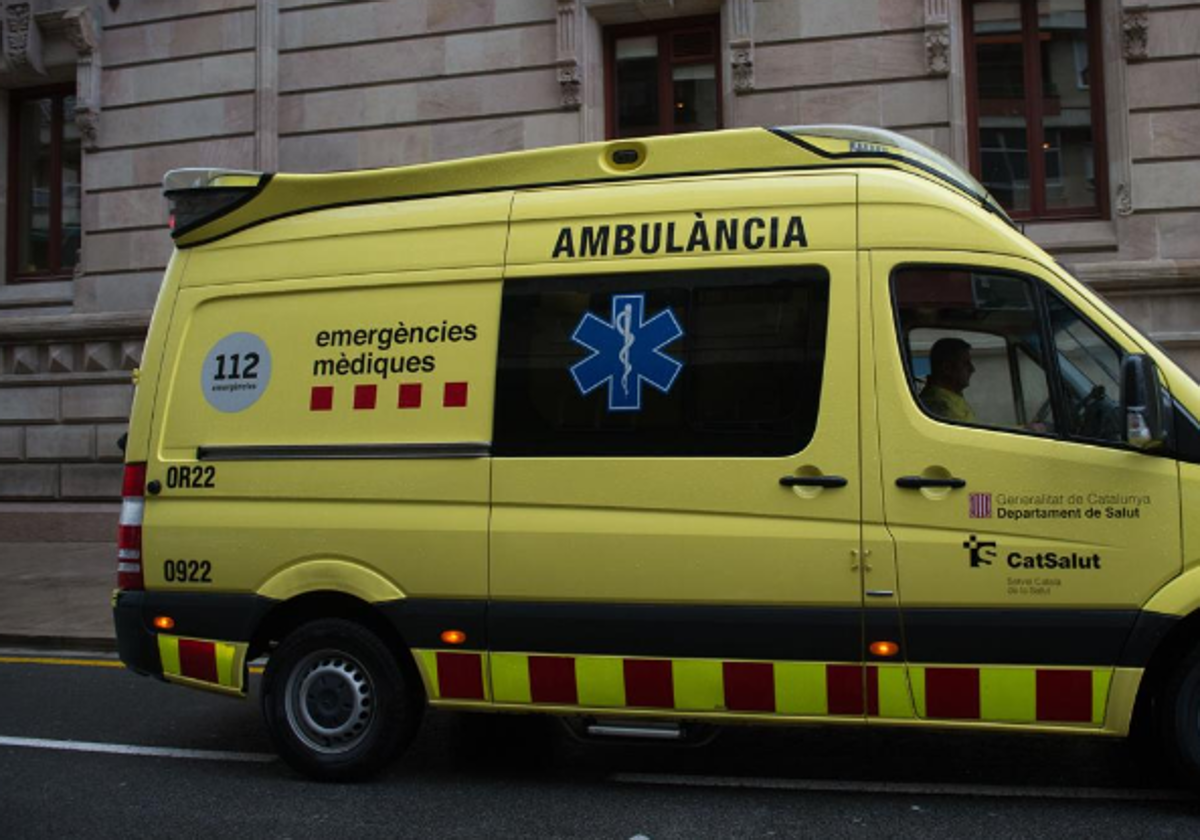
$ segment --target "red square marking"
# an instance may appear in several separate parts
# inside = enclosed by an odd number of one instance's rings
[[[980,691],[979,670],[972,668],[931,668],[925,670],[926,716],[930,718],[957,719],[979,719],[981,715],[980,708]]]
[[[863,668],[856,665],[826,665],[826,679],[828,715],[864,715]]]
[[[634,707],[674,708],[674,699],[671,662],[667,660],[639,660],[625,659],[624,664],[624,675],[626,694],[626,705]]]
[[[444,398],[443,403],[444,407],[464,407],[467,405],[468,383],[464,382],[447,382],[444,387]]]
[[[773,665],[769,663],[725,662],[723,668],[725,705],[730,711],[753,711],[772,712],[776,711]]]
[[[314,386],[311,391],[310,406],[310,411],[327,411],[332,410],[334,390],[333,386]]]
[[[419,383],[399,384],[398,407],[403,409],[412,408],[420,408],[422,400],[422,385]]]
[[[1092,672],[1087,670],[1037,670],[1036,675],[1036,712],[1038,721],[1091,722],[1093,713]]]
[[[182,676],[213,683],[218,682],[214,642],[180,639],[179,644],[180,669]]]
[[[484,700],[481,654],[473,653],[454,653],[438,652],[436,656],[439,693],[444,698]]]
[[[531,698],[534,703],[556,703],[577,706],[578,702],[575,661],[572,657],[530,656],[528,662]]]
[[[377,386],[373,384],[368,385],[359,385],[355,386],[354,395],[354,410],[374,409],[376,405],[377,391]]]

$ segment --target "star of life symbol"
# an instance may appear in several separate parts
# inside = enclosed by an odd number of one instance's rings
[[[608,383],[608,410],[613,411],[637,411],[641,409],[641,390],[643,381],[664,394],[669,392],[683,366],[681,362],[664,353],[663,348],[683,335],[683,331],[669,307],[645,320],[645,294],[613,295],[611,321],[607,322],[589,312],[583,316],[571,337],[573,341],[591,352],[589,356],[571,367],[570,372],[581,393],[586,395],[604,384]]]

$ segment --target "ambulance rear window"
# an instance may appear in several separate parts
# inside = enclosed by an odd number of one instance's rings
[[[614,275],[506,281],[503,301],[493,451],[497,456],[784,456],[803,450],[813,435],[819,408],[829,296],[829,274],[819,267]]]

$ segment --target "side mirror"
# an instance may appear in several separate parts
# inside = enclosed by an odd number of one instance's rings
[[[1169,414],[1160,385],[1156,366],[1151,358],[1144,354],[1132,354],[1125,357],[1122,363],[1122,409],[1126,419],[1126,441],[1130,446],[1142,450],[1154,449],[1163,445],[1167,438]]]

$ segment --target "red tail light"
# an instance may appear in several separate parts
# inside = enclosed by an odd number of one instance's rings
[[[123,478],[122,506],[118,530],[117,548],[118,558],[118,588],[122,590],[140,590],[145,589],[142,562],[142,528],[144,513],[144,494],[146,471],[146,464],[126,464]]]

